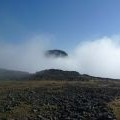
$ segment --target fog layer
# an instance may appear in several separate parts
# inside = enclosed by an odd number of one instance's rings
[[[50,43],[39,37],[27,40],[23,43],[17,44],[13,44],[0,42],[0,68],[19,70],[31,72],[41,71],[40,70],[53,68],[57,69],[70,70],[75,70],[83,74],[87,74],[96,76],[116,78],[120,78],[120,41],[120,37],[119,36],[115,37],[103,37],[98,39],[81,42],[71,51],[73,52],[68,53],[69,57],[65,58],[59,58],[53,59],[55,58],[49,58],[45,57],[44,52],[49,49],[52,48]]]

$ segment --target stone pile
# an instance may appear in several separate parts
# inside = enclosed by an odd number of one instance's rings
[[[104,88],[90,88],[82,87],[76,86],[78,87],[72,86],[67,86],[69,87],[55,88],[39,88],[19,90],[6,92],[0,99],[0,114],[8,112],[11,112],[15,107],[19,107],[21,103],[23,103],[30,106],[29,115],[15,117],[11,119],[15,120],[64,120],[116,120],[115,116],[110,108],[108,108],[107,104],[115,98],[115,97],[120,96],[120,89]]]

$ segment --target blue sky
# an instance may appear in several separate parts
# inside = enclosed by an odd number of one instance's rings
[[[97,37],[105,36],[109,36],[120,33],[120,0],[0,0],[0,40],[12,43],[16,43],[17,44],[26,40],[27,39],[25,38],[32,37],[32,35],[40,34],[48,36],[54,36],[53,38],[54,40],[53,47],[64,49],[68,49],[72,48],[82,41],[85,40],[90,40]]]
[[[74,70],[82,73],[96,76],[105,77],[120,78],[120,73],[119,75],[120,67],[120,0],[0,0],[0,68],[4,68],[9,69],[27,71],[32,72],[39,71],[45,69],[51,69],[51,68],[67,70]],[[49,59],[44,56],[44,51],[50,49],[60,49],[64,50],[68,53],[69,57],[65,59]]]

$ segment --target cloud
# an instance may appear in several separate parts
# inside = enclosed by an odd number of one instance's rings
[[[93,75],[98,76],[105,77],[120,78],[120,73],[119,75],[120,67],[120,46],[119,39],[116,39],[116,37],[110,37],[112,38],[104,37],[103,38],[92,41],[85,42],[79,45],[75,50],[75,62],[78,62],[75,64],[79,64],[80,68],[81,68],[81,72],[84,73]]]
[[[47,50],[52,48],[52,47],[49,40],[45,38],[38,36],[23,42],[25,43],[18,44],[0,43],[0,67],[3,68],[22,70],[32,72],[40,71],[40,70],[52,68],[67,70],[74,70],[78,71],[83,74],[87,74],[97,76],[103,77],[120,78],[120,37],[118,36],[108,37],[104,37],[91,41],[92,40],[86,41],[81,43],[73,49],[71,53],[68,53],[70,57],[66,58],[59,58],[55,59],[49,58],[49,59],[44,56],[44,52]]]

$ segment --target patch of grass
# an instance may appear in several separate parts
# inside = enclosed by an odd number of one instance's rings
[[[118,120],[120,120],[120,99],[117,99],[113,101],[109,104],[110,108],[112,108],[113,112],[115,115],[117,119]]]
[[[58,109],[56,105],[52,105],[48,104],[46,105],[45,103],[42,107],[41,105],[40,112],[44,112],[43,113],[51,111],[52,113],[52,111],[56,111]]]
[[[31,113],[30,114],[31,110],[31,106],[24,103],[21,103],[20,105],[16,107],[11,111],[11,115],[14,117],[21,116],[19,117],[23,117],[27,115],[29,116]]]
[[[24,103],[22,103],[18,106],[13,108],[11,111],[3,113],[0,113],[0,119],[4,119],[11,120],[14,118],[18,118],[21,119],[27,116],[30,116],[31,114],[31,106]]]
[[[89,87],[107,87],[105,86],[110,87],[111,85],[114,86],[112,85],[116,86],[120,85],[120,81],[105,81],[107,82],[103,81],[94,80],[84,81],[62,81],[58,80],[60,81],[52,80],[39,80],[41,81],[37,80],[39,81],[33,80],[29,81],[4,81],[0,82],[0,93],[4,93],[4,92],[9,90],[13,90],[13,91],[17,89],[20,90],[28,88],[28,89],[35,88],[39,88],[37,87],[43,88],[41,87],[47,88],[51,88],[51,87],[53,88],[67,86],[71,85],[74,86],[80,86],[78,85]]]

